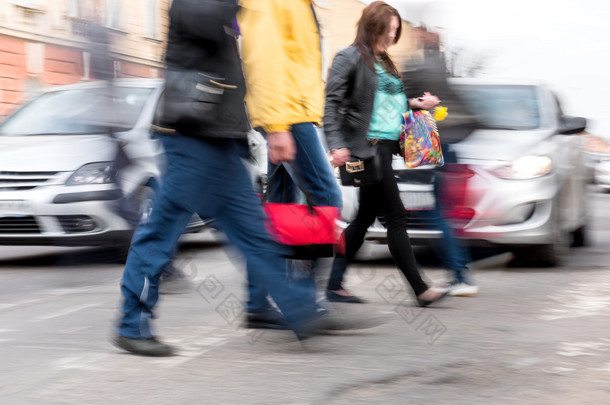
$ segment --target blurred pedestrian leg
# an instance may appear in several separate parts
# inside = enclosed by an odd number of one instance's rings
[[[286,280],[283,261],[265,228],[262,207],[242,159],[248,157],[247,135],[249,128],[244,102],[245,86],[239,55],[234,20],[238,7],[236,0],[173,0],[169,10],[170,21],[165,60],[167,67],[166,77],[170,76],[177,81],[166,80],[166,91],[155,121],[155,127],[160,134],[167,158],[166,172],[148,220],[136,229],[124,271],[121,289],[123,297],[122,312],[113,344],[132,353],[150,356],[167,356],[174,353],[174,349],[156,338],[150,324],[159,295],[159,283],[162,272],[171,261],[179,238],[194,212],[202,218],[215,219],[218,227],[246,258],[248,270],[269,293],[281,311],[287,324],[301,337],[317,332],[321,315],[305,304],[309,299],[296,289],[290,289]],[[183,94],[175,83],[187,83],[193,78],[213,77],[217,80],[187,84],[192,93]],[[193,111],[185,116],[185,108],[204,109],[205,113]],[[288,161],[292,154],[288,153],[281,158]]]
[[[220,230],[226,233],[228,239],[245,255],[249,270],[270,294],[282,312],[289,326],[297,327],[317,316],[313,309],[302,306],[306,299],[288,288],[281,259],[277,254],[277,250],[265,230],[263,212],[247,172],[240,159],[248,149],[246,143],[238,140],[203,140],[181,136],[163,136],[163,141],[168,158],[168,170],[161,187],[159,196],[154,205],[150,220],[136,231],[124,274],[122,290],[125,301],[122,307],[123,316],[119,326],[119,335],[134,339],[146,339],[154,336],[150,326],[150,320],[158,297],[159,279],[164,267],[171,261],[176,243],[194,211],[201,216],[216,219]]]
[[[432,222],[436,229],[442,230],[443,238],[434,245],[438,257],[451,274],[450,280],[443,286],[434,289],[446,292],[450,295],[469,296],[475,295],[479,292],[467,264],[470,260],[469,251],[456,236],[449,219],[445,218],[444,213],[458,203],[455,196],[447,196],[447,189],[454,185],[443,181],[451,165],[458,168],[465,167],[459,163],[456,155],[451,149],[451,144],[463,141],[471,134],[478,124],[476,117],[456,91],[451,88],[447,80],[448,73],[444,55],[441,50],[440,34],[429,30],[424,26],[419,26],[415,31],[419,47],[422,51],[421,60],[405,66],[403,80],[407,93],[417,95],[427,91],[439,96],[443,106],[447,108],[447,117],[437,123],[446,166],[435,169],[434,191],[436,203],[435,209],[431,211],[424,210],[418,213]]]
[[[195,291],[195,285],[187,275],[180,269],[176,267],[172,261],[165,266],[160,280],[159,294],[176,294]]]
[[[246,101],[250,118],[253,126],[265,132],[268,143],[269,158],[268,175],[269,183],[268,202],[294,203],[302,201],[298,191],[305,192],[313,205],[341,207],[341,195],[327,157],[320,140],[315,125],[321,126],[324,105],[323,66],[320,33],[320,28],[312,0],[287,1],[283,0],[242,0],[239,21],[242,34],[242,55],[247,88]],[[316,305],[317,292],[314,277],[318,265],[315,260],[308,263],[288,261],[287,268],[292,288],[309,291],[310,304]],[[267,292],[262,289],[259,281],[250,273],[248,289],[250,296],[247,306],[246,326],[257,326],[260,313],[268,313],[271,306],[267,298]],[[279,156],[279,151],[289,150],[291,155],[288,159]]]
[[[435,291],[446,291],[449,295],[458,296],[472,296],[478,294],[478,290],[467,264],[471,261],[469,251],[456,236],[447,218],[445,218],[442,207],[443,198],[440,192],[446,188],[443,185],[443,172],[441,168],[436,170],[434,184],[435,206],[433,210],[421,210],[416,212],[416,215],[428,221],[433,228],[441,231],[443,236],[439,239],[431,242],[437,256],[444,268],[448,269],[452,273],[451,278],[445,285],[434,287]],[[451,154],[444,154],[448,156]]]
[[[326,299],[331,302],[350,303],[363,303],[367,301],[355,295],[346,289],[343,285],[344,275],[347,268],[347,260],[345,256],[341,254],[337,254],[331,265],[330,273],[325,286],[325,291]]]
[[[303,202],[302,190],[306,190],[312,205],[341,207],[341,196],[329,163],[318,137],[315,127],[310,123],[302,123],[291,126],[297,152],[295,160],[291,162],[283,162],[279,164],[268,163],[268,181],[267,199],[271,202]],[[294,260],[288,259],[286,264],[287,274],[293,288],[305,289],[312,298],[311,304],[315,305],[317,298],[317,286],[315,280],[315,276],[319,267],[319,260]],[[247,311],[257,313],[263,311],[271,306],[267,299],[267,293],[255,279],[250,278],[248,284],[249,298],[247,304]]]

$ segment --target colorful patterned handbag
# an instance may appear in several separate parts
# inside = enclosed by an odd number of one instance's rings
[[[410,110],[403,115],[404,122],[401,129],[401,133],[399,141],[401,153],[405,160],[405,163],[408,168],[413,168],[421,166],[444,166],[444,159],[442,153],[439,135],[436,124],[436,119],[429,110],[422,110],[414,111]],[[437,107],[438,112],[434,115],[446,115],[446,109],[440,109]]]

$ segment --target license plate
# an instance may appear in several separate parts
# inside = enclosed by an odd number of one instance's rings
[[[13,215],[24,215],[31,214],[30,204],[26,201],[20,200],[0,200],[0,215],[8,216]]]
[[[406,192],[404,191],[400,194],[404,207],[409,210],[426,209],[434,209],[435,204],[435,200],[433,192]]]

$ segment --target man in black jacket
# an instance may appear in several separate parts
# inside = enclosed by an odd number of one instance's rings
[[[122,314],[113,344],[132,353],[151,356],[167,356],[173,354],[173,348],[156,339],[149,326],[158,297],[159,278],[165,266],[170,262],[179,237],[194,212],[205,218],[214,218],[219,227],[245,256],[249,270],[262,283],[282,312],[288,324],[301,338],[321,328],[320,314],[308,310],[300,304],[308,298],[291,291],[285,278],[281,259],[265,228],[262,208],[247,172],[239,158],[248,156],[247,137],[248,125],[244,102],[245,89],[237,45],[234,20],[238,7],[235,0],[174,0],[170,10],[170,23],[166,57],[168,73],[166,77],[180,77],[180,71],[203,72],[214,79],[199,85],[212,95],[219,95],[214,113],[194,122],[179,121],[163,113],[157,123],[156,128],[160,133],[167,156],[167,169],[150,218],[136,230],[124,271],[121,288],[123,297]],[[295,151],[289,151],[278,159],[289,160]]]

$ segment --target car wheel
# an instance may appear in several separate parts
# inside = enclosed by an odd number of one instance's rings
[[[586,229],[587,229],[585,224],[574,231],[572,233],[572,242],[571,246],[576,247],[582,247],[587,245],[588,240],[586,235],[587,233]]]
[[[570,247],[570,233],[561,230],[559,221],[555,215],[552,221],[554,228],[552,232],[552,239],[550,243],[541,245],[534,245],[515,247],[512,251],[515,256],[514,264],[517,265],[546,267],[552,267],[560,265],[568,254]]]
[[[121,243],[113,248],[113,255],[116,259],[117,264],[118,263],[124,263],[126,262],[130,247],[131,238],[125,238]]]
[[[551,267],[560,265],[568,254],[570,245],[569,234],[559,228],[558,223],[553,230],[553,241],[549,244],[538,246],[535,251],[536,261],[538,265]]]

